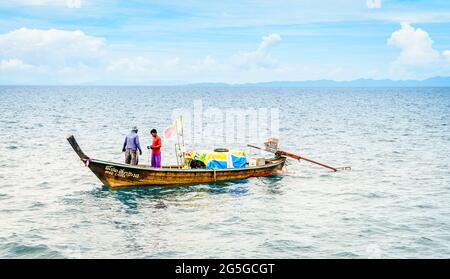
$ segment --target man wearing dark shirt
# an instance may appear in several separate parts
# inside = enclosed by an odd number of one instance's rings
[[[131,133],[126,136],[123,146],[122,152],[125,152],[125,162],[126,164],[137,165],[138,163],[138,155],[137,151],[139,151],[139,155],[142,155],[142,151],[140,145],[139,138],[137,134],[138,133],[138,129],[136,126],[132,128]]]

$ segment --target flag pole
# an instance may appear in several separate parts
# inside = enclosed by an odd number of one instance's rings
[[[183,150],[185,148],[184,135],[184,129],[183,118],[181,114],[180,116],[181,133],[182,145]],[[180,147],[180,152],[182,156],[182,157],[180,161],[181,161],[183,165],[185,164],[184,157],[184,152]],[[178,131],[178,126],[177,129]]]
[[[182,140],[183,148],[185,144],[184,139],[184,127],[183,118],[184,117],[180,116],[181,128]]]
[[[178,131],[177,127],[177,123],[175,119],[175,128],[177,136],[177,144],[175,144],[175,149],[176,153],[177,161],[178,168],[180,168],[179,159],[178,159],[180,148],[180,143]],[[178,148],[177,150],[177,146],[178,144]]]
[[[180,133],[178,131],[178,119],[176,119],[175,122],[175,128],[177,136],[177,140],[178,150],[176,153],[177,159],[177,163],[179,162],[178,157],[178,156],[182,155],[182,152],[180,142],[180,137],[181,137],[183,144],[183,148],[184,146],[184,139],[182,126],[181,127],[181,136]],[[182,120],[182,118],[181,115],[179,118],[181,122]],[[184,164],[183,160],[179,160],[182,161],[180,162]],[[178,168],[180,168],[180,164],[178,164]],[[181,125],[182,125],[182,121],[181,123]]]
[[[179,159],[177,153],[177,144],[175,144],[175,153],[176,151],[177,164],[178,168],[180,168]]]

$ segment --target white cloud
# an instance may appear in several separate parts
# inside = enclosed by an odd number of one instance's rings
[[[270,35],[263,37],[262,41],[259,46],[258,49],[258,51],[267,51],[269,47],[276,44],[281,41],[281,36],[278,34],[274,33]]]
[[[121,47],[117,48],[101,38],[90,36],[81,31],[69,31],[52,29],[44,30],[23,28],[0,35],[0,61],[3,69],[1,77],[2,82],[15,82],[25,84],[81,84],[85,83],[118,84],[148,84],[160,82],[164,83],[221,82],[253,82],[278,79],[284,79],[290,75],[294,80],[299,74],[298,68],[290,68],[285,65],[279,65],[275,59],[270,56],[271,48],[281,41],[281,36],[277,34],[264,36],[254,51],[243,53],[229,57],[218,58],[208,55],[198,59],[181,59],[173,54],[166,57],[152,57],[145,52],[131,53],[121,51]],[[310,73],[312,69],[308,68],[302,77]],[[5,69],[16,69],[9,71]]]
[[[180,58],[176,57],[174,58],[172,58],[166,61],[165,60],[164,66],[166,67],[170,67],[168,68],[176,66],[180,64]]]
[[[32,83],[69,81],[69,83],[75,83],[81,80],[77,77],[84,77],[85,80],[91,80],[95,77],[99,78],[99,72],[104,71],[105,57],[107,54],[105,40],[101,38],[90,36],[81,31],[70,31],[55,29],[50,29],[46,30],[38,29],[21,28],[6,33],[0,34],[0,57],[3,79],[7,78],[11,81],[24,81]],[[12,73],[7,73],[4,69],[8,68]]]
[[[269,51],[271,47],[281,41],[281,35],[274,33],[270,35],[263,37],[261,42],[258,47],[257,50],[249,52],[243,52],[236,55],[232,57],[232,61],[239,67],[247,69],[264,69],[276,67],[277,61],[269,55]]]
[[[77,64],[81,61],[85,61],[85,63],[93,63],[92,59],[101,56],[101,51],[104,44],[104,39],[87,35],[80,31],[69,31],[54,29],[45,30],[37,29],[20,28],[11,32],[0,34],[0,58],[17,58],[30,64],[41,65],[65,66],[70,65]]]
[[[1,60],[0,63],[0,70],[24,70],[33,69],[34,67],[34,66],[23,63],[24,62],[19,59],[11,59],[7,60]]]
[[[66,4],[68,8],[81,8],[81,0],[66,0]]]
[[[130,58],[122,58],[112,61],[107,67],[107,72],[115,72],[125,77],[139,78],[146,77],[153,74],[158,70],[157,66],[154,62],[147,58],[140,56],[136,57]]]
[[[216,60],[212,57],[209,54],[202,59],[193,64],[190,68],[194,70],[194,71],[198,71],[211,70],[216,64]]]
[[[0,60],[0,81],[9,83],[12,82],[19,82],[23,84],[36,84],[36,81],[41,79],[48,74],[46,67],[40,66],[36,66],[24,63],[21,59],[12,58],[14,59],[6,59]]]
[[[441,53],[433,47],[433,41],[427,32],[419,28],[416,29],[407,23],[401,23],[401,29],[393,32],[388,40],[388,45],[398,47],[400,50],[400,54],[398,58],[391,63],[388,70],[390,78],[397,79],[423,79],[435,76],[446,76],[450,75],[450,51],[446,50]]]
[[[377,9],[381,8],[381,0],[366,0],[366,4],[369,9]]]
[[[447,50],[442,53],[445,58],[446,58],[449,63],[450,61],[450,50]]]
[[[393,32],[388,40],[388,45],[397,47],[401,49],[400,55],[395,62],[395,63],[403,65],[427,65],[439,62],[440,54],[433,47],[433,42],[427,32],[419,28],[416,29],[407,23],[401,23],[401,29]]]
[[[82,0],[20,0],[15,0],[15,4],[17,4],[25,6],[64,6],[70,8],[80,8],[82,4]],[[83,0],[83,1],[87,1],[85,0]]]

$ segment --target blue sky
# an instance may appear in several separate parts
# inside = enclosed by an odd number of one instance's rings
[[[423,79],[435,76],[450,76],[450,1],[339,0],[255,1],[171,1],[63,0],[8,0],[0,2],[0,84],[173,84],[203,82],[221,82],[236,83],[281,80],[315,80],[319,79],[350,80],[361,78],[388,79]]]

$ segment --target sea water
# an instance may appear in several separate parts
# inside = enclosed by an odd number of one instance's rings
[[[31,87],[7,86],[0,89],[0,257],[9,258],[269,258],[449,258],[450,251],[450,88],[294,88],[134,87]],[[333,166],[351,166],[353,171],[333,172],[306,162],[289,161],[284,174],[241,181],[176,187],[139,187],[115,190],[103,185],[82,163],[66,141],[66,135],[74,134],[86,154],[94,158],[123,162],[122,143],[131,126],[138,125],[144,153],[140,160],[146,164],[149,155],[145,147],[150,144],[149,130],[155,128],[161,133],[171,122],[174,108],[192,108],[195,100],[202,102],[203,108],[213,107],[224,111],[228,108],[276,109],[279,114],[278,136],[281,148]],[[163,142],[163,163],[176,163],[173,143]],[[246,149],[247,141],[237,139],[231,147]]]

